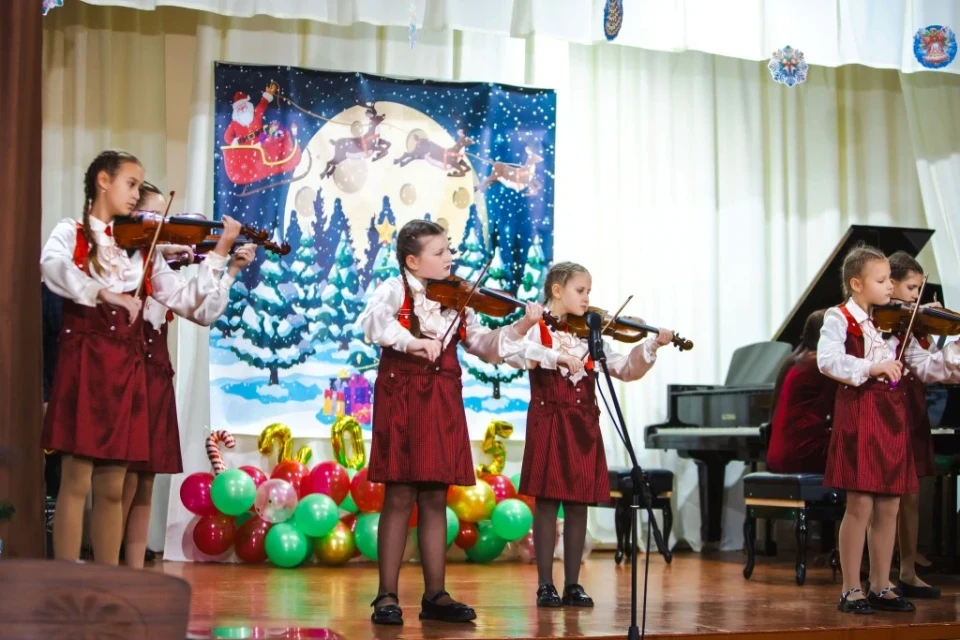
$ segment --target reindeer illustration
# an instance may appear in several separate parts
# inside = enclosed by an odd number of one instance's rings
[[[531,145],[526,147],[527,157],[526,162],[521,166],[503,162],[494,162],[490,175],[476,187],[474,191],[483,192],[492,184],[497,181],[508,187],[517,191],[527,191],[528,195],[535,196],[540,192],[542,185],[536,174],[536,165],[543,161],[543,157],[538,154]]]
[[[366,111],[369,121],[366,133],[360,137],[345,137],[329,141],[334,147],[334,157],[328,161],[326,167],[319,177],[324,178],[332,176],[337,166],[346,159],[360,159],[367,158],[373,155],[372,161],[377,161],[386,156],[391,145],[388,141],[380,138],[379,127],[386,117],[384,114],[378,114],[373,103],[365,103]]]
[[[425,138],[418,139],[414,150],[405,152],[400,158],[394,160],[394,164],[404,167],[415,160],[423,159],[429,164],[448,172],[448,177],[463,177],[470,171],[471,167],[464,156],[463,149],[474,144],[474,140],[466,136],[465,132],[461,128],[458,132],[458,138],[455,144],[449,148],[445,148],[440,145]]]

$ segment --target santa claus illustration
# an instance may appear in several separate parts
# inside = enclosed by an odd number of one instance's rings
[[[233,109],[232,120],[225,132],[224,139],[227,144],[257,144],[257,138],[263,127],[263,118],[267,107],[273,100],[279,88],[276,83],[271,82],[263,93],[256,107],[253,106],[248,95],[241,91],[235,93],[232,105]]]

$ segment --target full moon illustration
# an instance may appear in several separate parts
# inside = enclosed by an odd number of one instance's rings
[[[398,228],[410,220],[424,218],[426,214],[446,228],[455,248],[463,236],[471,205],[475,204],[484,226],[487,218],[483,194],[474,192],[479,180],[475,169],[484,169],[475,159],[464,156],[471,169],[462,177],[449,177],[450,168],[442,168],[442,161],[432,164],[423,158],[414,159],[403,167],[396,163],[404,154],[413,152],[422,139],[448,150],[455,146],[455,132],[449,132],[427,115],[408,106],[393,102],[379,101],[374,105],[378,114],[387,116],[379,127],[380,138],[391,144],[386,156],[375,162],[376,150],[366,157],[348,158],[340,161],[331,177],[320,178],[328,162],[335,157],[335,140],[370,135],[370,118],[364,106],[357,105],[340,112],[320,128],[305,147],[303,156],[294,174],[306,173],[312,155],[312,166],[308,175],[291,185],[284,208],[283,229],[287,230],[292,215],[298,215],[300,225],[306,233],[315,220],[314,201],[318,193],[322,196],[325,215],[328,221],[333,212],[335,200],[339,198],[350,227],[356,255],[362,256],[368,247],[367,230],[373,217],[378,216],[383,207],[383,196],[389,197]],[[455,162],[455,157],[449,156],[446,160]]]

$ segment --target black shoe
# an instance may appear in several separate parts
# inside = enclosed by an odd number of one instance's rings
[[[384,593],[377,596],[371,604],[374,608],[374,612],[371,616],[371,620],[376,624],[387,625],[403,625],[402,614],[402,610],[398,604],[389,604],[379,607],[375,605],[384,599],[391,598],[398,601],[397,595],[392,593]]]
[[[870,605],[868,599],[850,600],[847,599],[851,593],[862,593],[861,588],[854,588],[849,591],[842,594],[840,603],[838,605],[838,610],[845,613],[864,614],[870,614],[874,613],[874,609]]]
[[[145,563],[151,563],[155,561],[156,557],[156,553],[149,549],[145,549],[144,559]]]
[[[440,605],[435,602],[445,595],[449,596],[448,591],[440,591],[429,599],[424,596],[421,602],[422,609],[419,616],[420,620],[434,620],[438,621],[459,623],[473,621],[476,617],[476,613],[470,606],[457,602],[445,605]]]
[[[544,584],[539,587],[537,591],[537,607],[560,607],[562,603],[561,599],[554,585],[552,584]]]
[[[899,595],[906,597],[921,599],[938,599],[942,596],[940,588],[929,586],[914,586],[900,581],[895,592]]]
[[[914,612],[916,609],[914,605],[903,597],[898,595],[896,598],[884,598],[883,596],[888,592],[893,592],[893,589],[882,589],[879,594],[874,594],[872,591],[868,593],[867,599],[871,607],[876,610],[895,612]]]
[[[585,592],[582,586],[578,584],[573,584],[565,586],[562,602],[563,606],[588,607],[594,607],[594,601]]]
[[[905,595],[901,589],[899,585],[895,587],[888,587],[888,590],[893,592],[898,596],[903,596]],[[865,588],[868,593],[870,592],[871,583],[867,580],[865,583]]]

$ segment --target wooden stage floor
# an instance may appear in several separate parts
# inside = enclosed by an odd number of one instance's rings
[[[501,563],[487,566],[458,563],[448,565],[448,590],[477,609],[478,619],[471,626],[418,621],[422,580],[418,564],[407,565],[402,572],[400,590],[406,618],[404,627],[372,626],[369,607],[378,583],[374,564],[349,565],[345,568],[306,568],[283,570],[264,566],[158,563],[154,569],[185,578],[193,587],[189,638],[301,638],[394,639],[593,638],[625,637],[630,617],[630,565],[616,567],[611,554],[595,552],[584,566],[580,580],[597,603],[593,610],[560,609],[542,610],[535,608],[536,570],[532,565]],[[836,611],[841,585],[833,583],[829,567],[808,567],[806,586],[796,587],[793,568],[784,554],[776,565],[761,557],[750,581],[743,579],[741,553],[703,555],[680,552],[669,566],[658,555],[651,558],[647,626],[647,637],[710,640],[742,638],[844,640],[960,639],[960,579],[934,575],[930,580],[943,588],[944,596],[940,601],[915,601],[919,610],[911,614],[878,613],[864,617]],[[562,565],[557,561],[553,573],[562,582]],[[638,576],[642,586],[642,555]]]

